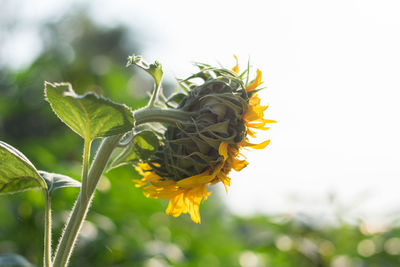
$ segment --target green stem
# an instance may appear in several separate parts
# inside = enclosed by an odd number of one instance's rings
[[[81,177],[82,185],[82,190],[84,193],[86,198],[88,195],[87,185],[88,183],[87,178],[88,174],[89,164],[90,155],[91,139],[87,138],[85,138],[84,141],[84,145],[82,169],[82,179]]]
[[[78,198],[75,204],[60,240],[54,259],[53,264],[54,267],[63,267],[67,266],[70,257],[78,235],[82,225],[85,219],[98,183],[112,152],[117,145],[122,135],[118,135],[104,138],[93,161],[92,165],[89,171],[87,179],[87,190],[88,194],[86,195],[81,188]]]
[[[50,194],[47,190],[45,193],[45,219],[44,230],[45,228],[44,235],[44,267],[51,267],[51,196]]]
[[[147,108],[143,108],[135,111],[134,112],[135,125],[138,125],[149,122],[154,122],[167,123],[172,124],[181,123],[190,119],[193,115],[193,113],[174,109]]]
[[[151,96],[150,100],[147,107],[149,108],[153,108],[158,95],[159,90],[160,92],[161,82],[155,84],[155,88],[152,95]]]
[[[102,174],[114,148],[118,146],[121,135],[108,137],[104,139],[100,146],[89,171],[88,172],[90,149],[90,143],[85,140],[83,161],[82,180],[83,185],[65,228],[56,251],[53,263],[53,267],[66,267],[73,250],[78,235],[88,211],[100,178]],[[157,122],[175,124],[184,122],[191,119],[193,113],[179,110],[155,108],[151,106],[154,101],[150,101],[149,107],[137,110],[133,115],[135,120],[135,124],[137,125],[149,122]],[[151,98],[155,100],[158,91],[156,91]],[[158,90],[159,86],[155,88]]]

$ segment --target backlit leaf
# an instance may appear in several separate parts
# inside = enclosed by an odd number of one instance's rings
[[[45,82],[45,95],[53,110],[63,122],[69,126],[75,132],[85,139],[92,140],[98,137],[104,137],[124,133],[132,129],[134,122],[132,112],[126,105],[116,103],[108,99],[91,92],[81,95],[77,95],[72,88],[71,84],[67,83],[53,83]]]
[[[13,193],[23,191],[28,189],[40,187],[47,190],[47,186],[44,180],[30,161],[19,151],[13,147],[5,143],[0,141],[0,194],[7,193]]]

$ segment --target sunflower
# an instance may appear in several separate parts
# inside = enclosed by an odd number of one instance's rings
[[[222,182],[227,192],[231,181],[228,175],[232,169],[239,171],[246,167],[248,163],[240,151],[244,148],[263,149],[269,144],[270,139],[257,144],[249,142],[249,137],[254,138],[257,130],[268,130],[267,124],[276,122],[263,117],[267,106],[262,106],[257,91],[262,82],[262,72],[258,69],[256,78],[248,84],[242,80],[248,70],[239,76],[239,68],[237,63],[231,70],[219,69],[203,64],[197,64],[201,71],[184,80],[178,81],[186,93],[175,99],[179,99],[175,108],[181,111],[190,112],[192,119],[173,125],[169,125],[162,134],[162,140],[163,144],[153,156],[136,165],[135,169],[144,178],[134,180],[136,186],[143,190],[144,195],[149,198],[162,199],[170,199],[165,214],[176,217],[187,212],[195,223],[201,223],[199,208],[200,204],[206,200],[211,193],[207,191],[207,186]],[[202,79],[204,83],[198,84],[191,81],[196,78]]]

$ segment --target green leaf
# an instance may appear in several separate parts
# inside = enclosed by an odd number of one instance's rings
[[[33,265],[26,260],[23,256],[16,254],[2,254],[4,255],[0,255],[0,266],[3,267],[34,267],[34,265]]]
[[[128,57],[127,67],[131,65],[135,65],[141,68],[150,74],[153,78],[156,84],[156,89],[160,84],[163,76],[162,65],[157,61],[156,60],[153,64],[149,64],[145,61],[143,59],[141,56],[133,55]]]
[[[63,122],[82,137],[88,140],[92,140],[98,137],[104,137],[124,133],[132,129],[134,122],[132,112],[126,105],[119,104],[92,92],[87,93],[83,95],[77,95],[72,88],[71,84],[67,83],[53,83],[45,82],[45,97],[50,104],[53,110]]]
[[[154,153],[156,152],[159,146],[159,141],[157,137],[154,132],[145,130],[138,133],[134,136],[132,140],[129,144],[115,160],[110,164],[110,169],[118,167],[122,165],[136,162],[140,160],[144,160],[150,157]]]
[[[47,189],[46,183],[40,175],[32,163],[19,151],[13,147],[5,143],[0,141],[0,194],[9,193],[13,193],[39,187]]]
[[[65,187],[81,187],[81,183],[78,181],[70,177],[63,175],[54,173],[50,173],[43,171],[38,171],[41,176],[42,176],[46,183],[48,188],[48,192],[50,193],[57,189]]]

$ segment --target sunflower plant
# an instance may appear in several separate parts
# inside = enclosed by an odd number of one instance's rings
[[[169,199],[166,215],[178,216],[187,212],[195,223],[200,223],[199,205],[211,195],[207,187],[221,182],[227,191],[231,181],[229,174],[231,170],[239,171],[247,166],[248,162],[242,152],[245,148],[263,149],[269,144],[269,140],[254,142],[257,130],[269,130],[268,124],[276,122],[263,117],[267,106],[262,106],[258,94],[262,80],[261,71],[257,69],[255,79],[250,79],[250,67],[240,73],[238,63],[231,69],[219,68],[210,65],[197,63],[198,72],[185,79],[177,79],[178,91],[166,98],[161,89],[163,74],[161,63],[148,64],[139,56],[129,56],[127,66],[136,66],[150,74],[154,80],[155,87],[148,103],[145,107],[134,111],[128,106],[118,103],[92,92],[77,96],[70,83],[58,83],[44,82],[44,96],[58,118],[83,139],[82,173],[80,181],[64,175],[37,169],[20,151],[4,142],[0,142],[0,194],[14,193],[40,187],[45,197],[44,266],[62,267],[67,265],[100,179],[104,171],[128,164],[133,165],[142,179],[133,179],[133,185],[141,190],[147,198]],[[54,253],[52,252],[51,219],[51,201],[53,191],[64,187],[79,187],[80,191]],[[93,140],[98,138],[102,141],[91,162],[91,145]],[[19,261],[18,257],[10,260]]]

